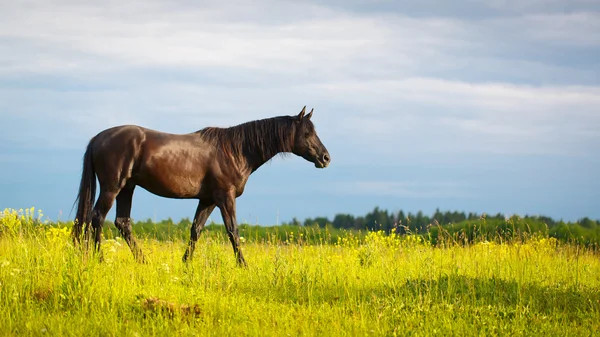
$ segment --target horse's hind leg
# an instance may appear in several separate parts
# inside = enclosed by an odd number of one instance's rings
[[[101,241],[102,229],[106,216],[113,204],[115,197],[117,193],[113,192],[109,192],[105,190],[101,189],[100,194],[96,203],[93,210],[92,221],[92,227],[96,252],[100,253],[100,247]]]
[[[130,214],[132,205],[132,201],[135,185],[127,184],[119,193],[116,198],[116,214],[115,225],[118,229],[130,248],[135,258],[138,262],[144,263],[145,261],[143,254],[132,234],[132,228]]]

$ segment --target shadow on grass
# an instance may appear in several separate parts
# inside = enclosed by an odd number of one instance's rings
[[[567,313],[600,312],[600,292],[589,289],[578,289],[574,287],[568,288],[556,286],[552,287],[533,284],[524,284],[513,281],[508,281],[497,278],[475,278],[456,275],[444,276],[436,280],[407,280],[404,287],[403,293],[416,297],[428,294],[433,301],[448,301],[466,303],[481,306],[499,306],[510,307],[521,306],[542,314],[549,314],[558,312]]]
[[[320,284],[284,283],[262,291],[249,285],[240,285],[236,286],[240,291],[252,294],[263,293],[263,298],[284,303],[296,303],[301,305],[309,303],[316,304],[328,303],[332,305],[343,305],[343,303],[357,303],[398,305],[410,307],[415,304],[444,305],[479,307],[491,307],[510,309],[501,311],[500,316],[514,316],[516,307],[524,308],[531,313],[546,315],[560,315],[571,320],[584,315],[600,313],[600,291],[560,287],[552,287],[529,284],[520,284],[515,281],[508,281],[496,278],[475,278],[457,275],[450,275],[431,280],[411,279],[399,283],[395,286],[381,285],[366,286],[336,287]],[[310,295],[307,289],[311,289]]]

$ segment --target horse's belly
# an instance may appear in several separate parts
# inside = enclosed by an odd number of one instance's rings
[[[189,172],[178,170],[165,170],[147,169],[142,171],[134,178],[135,183],[150,192],[157,195],[170,198],[197,198],[201,189],[201,182],[203,177],[201,177],[193,172]]]
[[[136,185],[138,185],[150,192],[157,195],[164,197],[171,198],[197,198],[201,188],[190,185],[187,185],[182,182],[175,184],[163,184],[155,182],[141,181],[136,181]]]

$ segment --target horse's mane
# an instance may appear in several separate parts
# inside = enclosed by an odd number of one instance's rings
[[[280,153],[292,152],[294,140],[292,132],[294,121],[293,117],[289,116],[281,116],[270,118],[252,121],[226,128],[216,127],[206,127],[196,132],[201,134],[203,139],[214,144],[226,152],[239,158],[241,156],[258,156],[261,160],[266,161]]]

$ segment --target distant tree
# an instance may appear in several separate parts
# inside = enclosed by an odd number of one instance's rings
[[[585,217],[577,222],[582,227],[589,229],[595,228],[596,227],[596,223],[592,220],[587,217]]]
[[[326,225],[331,223],[328,218],[324,217],[317,217],[313,219],[307,218],[304,222],[304,226],[312,226],[316,224],[317,225],[320,227],[325,227]]]
[[[394,220],[387,210],[380,210],[379,207],[375,207],[373,211],[366,214],[365,216],[366,228],[370,230],[383,230],[388,232],[392,229]]]
[[[444,216],[440,211],[437,207],[432,217],[433,220],[435,220],[441,225],[445,224],[445,221]]]
[[[556,220],[555,222],[552,218],[545,216],[538,216],[537,219],[542,222],[543,222],[549,226],[547,227],[554,227],[556,224]]]
[[[397,216],[396,221],[400,224],[404,225],[406,222],[406,217],[403,211],[401,210],[400,210]]]
[[[398,215],[396,217],[396,226],[397,224],[396,232],[399,234],[405,234],[406,232],[406,226],[408,226],[408,222],[406,218],[406,215],[404,215],[404,211],[400,210],[398,213]]]
[[[416,232],[416,229],[414,224],[415,216],[410,212],[409,211],[406,217],[406,221],[405,226],[406,226],[406,230],[412,232]]]
[[[414,231],[419,232],[423,232],[427,229],[426,228],[429,223],[429,219],[427,216],[423,215],[423,211],[418,211],[415,217],[411,227],[414,228]]]
[[[355,218],[353,215],[349,214],[336,214],[333,221],[332,225],[336,228],[340,228],[349,229],[354,227],[355,223]]]
[[[446,211],[443,216],[443,223],[444,225],[452,223],[454,223],[453,218],[453,213],[449,211]]]
[[[366,222],[365,217],[361,216],[357,217],[355,219],[353,228],[356,229],[365,229],[366,225]]]
[[[463,212],[454,211],[452,214],[452,223],[457,223],[462,222],[466,220],[466,214]]]
[[[188,218],[190,217],[184,217],[186,218],[182,218],[179,223],[179,226],[183,227],[187,227],[186,228],[191,225],[192,221]]]

